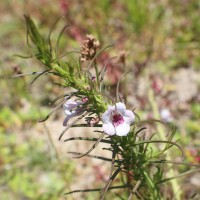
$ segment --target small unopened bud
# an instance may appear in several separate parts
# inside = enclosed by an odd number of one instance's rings
[[[16,74],[22,74],[22,72],[19,66],[18,65],[13,67],[13,72]]]
[[[87,97],[83,97],[82,100],[83,104],[84,103],[88,102],[88,98]]]
[[[98,124],[100,120],[99,117],[94,117],[89,121],[89,125],[92,127],[97,124]]]
[[[93,76],[91,80],[93,81],[91,82],[95,82],[96,81],[96,77]]]

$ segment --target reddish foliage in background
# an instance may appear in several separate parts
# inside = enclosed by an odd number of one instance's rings
[[[163,82],[160,77],[154,75],[150,77],[151,79],[151,86],[155,93],[158,94],[162,91],[163,86]]]
[[[102,181],[106,182],[108,178],[105,174],[105,173],[102,169],[102,168],[96,165],[97,166],[93,166],[95,176],[97,181]]]
[[[121,68],[119,63],[115,63],[113,64],[109,55],[107,52],[103,52],[105,53],[102,53],[100,57],[99,56],[98,61],[104,66],[106,64],[107,77],[109,77],[109,81],[111,85],[116,85],[118,81],[122,75],[123,74],[123,70]]]
[[[62,14],[62,15],[66,15],[67,14],[69,10],[70,4],[68,0],[60,0],[59,4],[60,2],[60,10]]]

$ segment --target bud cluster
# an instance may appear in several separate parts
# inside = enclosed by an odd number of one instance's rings
[[[96,51],[97,49],[100,45],[100,43],[93,35],[89,34],[85,36],[87,37],[86,38],[83,42],[83,45],[81,47],[81,60],[82,62],[93,59],[96,54]]]

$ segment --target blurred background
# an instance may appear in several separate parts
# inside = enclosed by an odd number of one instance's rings
[[[141,119],[160,118],[166,122],[174,125],[177,129],[176,139],[181,138],[179,143],[182,147],[185,154],[185,161],[194,164],[200,164],[200,15],[200,0],[194,0],[110,0],[103,0],[99,1],[91,0],[1,0],[0,5],[0,97],[0,200],[17,200],[98,199],[98,193],[83,193],[65,197],[63,194],[71,190],[103,187],[109,173],[109,164],[89,158],[73,159],[66,153],[70,151],[85,152],[92,143],[76,142],[65,143],[57,140],[63,128],[62,124],[65,116],[61,109],[42,124],[37,121],[44,118],[55,106],[49,103],[58,96],[68,92],[66,88],[62,88],[52,83],[59,81],[54,77],[44,76],[32,84],[31,83],[35,76],[31,75],[18,78],[11,78],[12,76],[23,73],[43,71],[43,66],[34,58],[24,59],[15,55],[31,56],[31,48],[27,44],[24,14],[31,16],[44,36],[48,37],[49,31],[53,30],[51,36],[52,41],[56,41],[63,27],[68,24],[70,25],[61,38],[59,52],[63,54],[68,51],[79,50],[87,34],[92,34],[100,41],[101,47],[115,43],[114,47],[102,53],[97,62],[101,67],[114,56],[118,56],[112,62],[107,63],[107,75],[106,84],[115,89],[118,80],[125,71],[130,71],[125,82],[121,84],[120,92],[125,95],[129,108],[135,108]],[[183,199],[198,199],[200,188],[200,173],[194,173],[179,179],[180,187],[183,193]],[[83,129],[72,129],[65,135],[65,139],[71,136],[94,136],[91,130]],[[193,168],[177,165],[173,167],[180,173]],[[109,194],[111,199],[121,199],[117,196],[123,192],[119,190]],[[107,155],[100,146],[92,154]],[[174,152],[174,160],[180,161],[180,155]],[[61,18],[55,27],[54,24],[59,17]],[[156,114],[155,108],[160,114]]]

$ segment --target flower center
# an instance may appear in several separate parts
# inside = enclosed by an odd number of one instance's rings
[[[123,117],[118,113],[114,113],[112,116],[112,122],[115,127],[123,123],[124,121]]]

